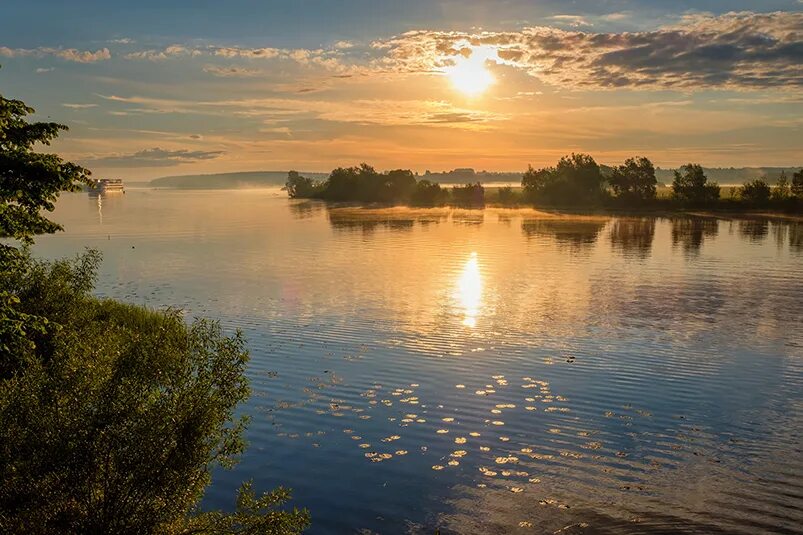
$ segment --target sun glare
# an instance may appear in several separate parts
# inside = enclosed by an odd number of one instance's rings
[[[455,65],[448,67],[445,71],[455,89],[463,93],[468,96],[478,96],[485,92],[496,80],[486,66],[486,62],[488,58],[487,54],[483,54],[479,49],[475,49],[469,57],[459,57],[456,61]]]
[[[472,252],[469,259],[465,264],[458,280],[457,289],[457,296],[463,309],[464,319],[463,324],[468,327],[475,328],[481,305],[482,295],[482,282],[478,259],[476,252]]]

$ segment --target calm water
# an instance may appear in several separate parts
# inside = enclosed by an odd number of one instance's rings
[[[275,192],[179,192],[132,190],[125,195],[97,201],[79,194],[63,197],[55,215],[67,232],[39,240],[37,254],[49,257],[73,255],[89,245],[105,254],[97,293],[154,307],[173,306],[245,331],[251,352],[252,398],[243,410],[252,416],[247,453],[234,471],[218,473],[204,506],[229,508],[240,481],[252,478],[259,490],[286,484],[313,514],[313,533],[505,533],[803,533],[803,223],[710,219],[559,218],[530,211],[373,211],[288,201]]]

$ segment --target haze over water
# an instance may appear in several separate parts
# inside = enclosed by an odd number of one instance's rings
[[[63,234],[38,238],[36,255],[60,258],[93,246],[105,254],[97,290],[102,295],[152,307],[181,307],[188,315],[219,319],[228,330],[243,329],[251,352],[249,374],[254,394],[242,410],[251,416],[246,453],[234,471],[217,473],[203,506],[230,509],[232,492],[242,480],[253,479],[258,491],[281,485],[293,488],[295,501],[313,512],[312,533],[374,532],[551,533],[655,533],[660,532],[801,533],[803,502],[803,224],[754,219],[563,217],[526,210],[372,210],[290,201],[270,191],[183,192],[131,190],[124,196],[94,199],[81,194],[63,196],[53,217],[67,228]]]

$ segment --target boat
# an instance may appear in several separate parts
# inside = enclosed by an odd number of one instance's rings
[[[121,179],[94,179],[89,181],[88,192],[95,195],[113,193],[125,193],[123,182]]]

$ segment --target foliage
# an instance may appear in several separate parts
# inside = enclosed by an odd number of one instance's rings
[[[29,122],[27,117],[35,111],[20,100],[7,99],[0,95],[0,237],[11,237],[29,244],[35,234],[52,233],[61,229],[59,225],[43,216],[41,211],[52,211],[60,191],[76,191],[82,182],[86,182],[90,172],[77,165],[64,161],[55,154],[37,153],[32,149],[36,143],[47,145],[63,130],[67,130],[66,126],[50,122]],[[6,248],[10,246],[0,244],[0,248]]]
[[[655,199],[657,182],[654,166],[649,159],[642,157],[628,158],[623,164],[614,168],[608,181],[616,197],[626,202],[641,202]]]
[[[788,178],[783,170],[780,176],[777,181],[776,187],[772,189],[771,197],[773,201],[782,202],[786,202],[791,196],[791,191]]]
[[[418,206],[441,206],[447,203],[449,193],[438,184],[425,179],[417,182],[411,197],[411,204]]]
[[[290,198],[309,198],[314,197],[321,188],[320,184],[310,178],[302,176],[297,171],[289,171],[285,187]]]
[[[530,167],[522,179],[522,185],[529,200],[536,202],[543,202],[555,204],[592,204],[601,201],[605,195],[603,186],[605,181],[599,166],[591,156],[584,154],[574,154],[562,157],[555,167],[536,170]]]
[[[335,169],[323,183],[313,188],[302,195],[294,195],[298,197],[318,198],[334,201],[352,201],[394,203],[400,203],[409,201],[415,189],[416,181],[415,177],[410,170],[394,170],[384,173],[378,172],[372,167],[364,163],[357,167]]]
[[[763,179],[756,179],[746,183],[740,188],[739,192],[742,199],[752,205],[759,206],[765,205],[769,202],[771,194],[771,188]]]
[[[702,165],[690,163],[681,167],[679,171],[675,171],[672,187],[675,199],[684,204],[698,206],[705,205],[709,205],[715,202],[719,199],[720,189],[716,183],[709,182],[703,170]]]
[[[791,192],[793,196],[803,199],[803,168],[793,174],[793,177],[791,187]]]
[[[508,186],[498,188],[497,197],[499,203],[505,206],[509,206],[517,204],[519,200],[518,195],[514,192],[513,187]]]
[[[27,247],[36,234],[58,231],[61,227],[40,214],[52,210],[61,191],[75,191],[90,172],[53,154],[35,153],[35,143],[47,144],[67,127],[54,123],[31,123],[25,118],[34,111],[20,101],[0,98],[0,236],[21,240],[23,249],[0,243],[0,533],[48,533],[299,533],[310,522],[306,511],[276,509],[290,497],[283,488],[258,498],[247,484],[241,491],[236,513],[201,513],[197,507],[215,466],[230,467],[244,447],[241,436],[246,419],[234,417],[235,407],[250,393],[244,373],[247,357],[241,334],[226,338],[217,323],[197,321],[188,327],[178,311],[158,312],[90,296],[100,256],[92,251],[73,261],[44,262],[33,260]]]
[[[473,184],[469,183],[464,186],[456,186],[452,188],[452,200],[455,205],[463,207],[483,207],[485,203],[485,191],[483,186],[478,182]]]
[[[196,508],[215,466],[230,467],[243,449],[242,433],[246,419],[234,415],[235,408],[250,393],[244,373],[248,357],[241,334],[225,337],[218,324],[200,320],[187,327],[178,311],[157,312],[90,296],[99,256],[92,251],[73,261],[40,262],[23,252],[0,282],[0,292],[13,298],[9,304],[17,318],[33,317],[45,319],[44,328],[28,330],[23,337],[3,333],[0,380],[0,531],[7,533],[298,533],[308,524],[307,512],[275,510],[290,496],[283,489],[257,499],[248,486],[241,493],[236,514],[200,513]]]

